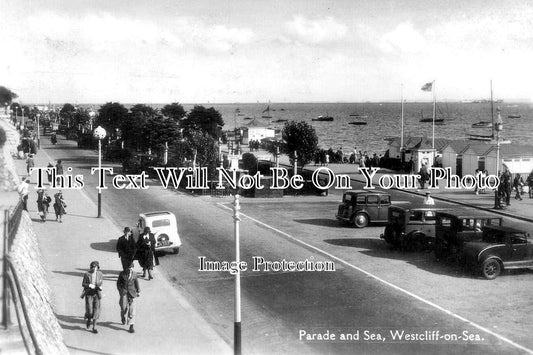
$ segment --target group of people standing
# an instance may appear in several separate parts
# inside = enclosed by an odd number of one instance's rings
[[[140,296],[140,287],[137,274],[134,270],[134,259],[138,260],[143,270],[143,279],[148,275],[147,281],[153,279],[152,271],[154,266],[159,264],[155,251],[155,247],[156,243],[154,234],[151,232],[149,227],[145,227],[142,234],[141,233],[136,241],[130,227],[125,227],[122,235],[117,239],[116,250],[121,261],[122,269],[118,276],[116,284],[119,296],[119,300],[121,323],[129,326],[128,332],[134,333],[135,316],[136,312],[135,299]],[[103,278],[98,261],[91,262],[89,271],[85,273],[82,282],[83,292],[81,297],[85,299],[85,316],[87,329],[92,328],[92,333],[98,333],[97,326],[97,321],[100,315],[101,292],[102,290]]]

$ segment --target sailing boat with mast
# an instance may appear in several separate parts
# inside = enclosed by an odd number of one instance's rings
[[[273,117],[271,116],[270,111],[270,106],[268,105],[266,109],[262,111],[263,115],[260,117],[265,118],[269,118],[269,119]]]
[[[486,141],[490,141],[494,139],[494,105],[492,83],[492,79],[490,82],[490,91],[491,99],[490,97],[491,109],[491,121],[482,121],[472,124],[472,128],[491,128],[491,135],[473,134],[469,134],[469,139],[471,140]]]

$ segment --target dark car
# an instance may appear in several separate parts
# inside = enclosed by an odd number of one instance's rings
[[[336,217],[339,221],[349,223],[359,228],[363,228],[367,226],[371,223],[387,222],[388,218],[388,210],[391,205],[391,196],[387,193],[376,191],[354,190],[348,190],[343,195],[342,204],[339,205]]]
[[[489,212],[474,210],[455,210],[453,211],[438,211],[436,214],[435,239],[434,251],[437,259],[448,257],[458,257],[462,247],[465,242],[478,241],[482,239],[482,227],[489,225],[502,226],[502,218]]]
[[[497,277],[505,269],[510,269],[529,268],[533,267],[533,245],[529,238],[529,233],[515,228],[504,226],[494,226],[488,225],[483,228],[482,240],[478,241],[465,243],[461,255],[461,260],[465,266],[469,267],[475,270],[479,270],[485,278],[491,280]]]
[[[431,250],[435,240],[436,212],[441,211],[445,210],[437,207],[432,207],[425,205],[419,206],[390,206],[388,212],[388,222],[382,235],[381,238],[391,245],[404,249],[425,250]]]

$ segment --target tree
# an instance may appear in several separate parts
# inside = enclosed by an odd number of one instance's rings
[[[184,160],[195,161],[197,167],[207,167],[211,175],[215,176],[218,159],[218,150],[217,141],[211,136],[205,132],[194,130],[190,130],[188,136],[178,140],[175,140],[169,150],[171,157],[169,161],[170,165],[175,165],[180,166]]]
[[[117,102],[108,102],[100,107],[98,111],[98,117],[96,125],[100,125],[108,131],[114,131],[118,128],[121,129],[127,120],[128,116],[128,110],[121,104]]]
[[[175,121],[176,122],[178,122],[184,118],[186,114],[186,112],[181,104],[177,103],[171,103],[173,104],[166,105],[162,108],[161,113],[165,116]]]
[[[221,114],[212,107],[208,109],[200,105],[196,105],[189,113],[185,119],[181,121],[181,125],[184,129],[184,134],[188,136],[190,131],[199,130],[208,134],[212,137],[216,139],[220,135],[220,131],[224,123]]]
[[[139,150],[146,151],[151,147],[151,142],[147,141],[151,129],[149,125],[147,125],[148,121],[157,116],[156,110],[149,106],[142,104],[135,104],[130,110],[130,112],[122,122],[120,129],[122,133],[122,138],[124,141],[126,146]]]
[[[160,151],[164,149],[166,142],[169,146],[180,140],[181,135],[179,127],[172,119],[164,117],[160,115],[155,115],[155,116],[148,118],[142,130],[142,147],[145,151],[149,148]]]
[[[61,117],[61,123],[70,127],[73,123],[73,116],[76,111],[76,109],[73,105],[69,103],[65,103],[61,109],[59,113],[60,119]]]
[[[10,105],[14,99],[15,99],[19,96],[17,94],[13,92],[9,89],[3,86],[0,86],[0,104],[1,106]]]
[[[318,145],[318,138],[315,129],[307,123],[303,121],[299,122],[292,121],[290,122],[286,122],[282,132],[282,137],[286,144],[284,147],[285,153],[287,153],[292,161],[294,160],[294,153],[297,152],[297,158],[300,165],[302,166],[310,162],[313,158]]]

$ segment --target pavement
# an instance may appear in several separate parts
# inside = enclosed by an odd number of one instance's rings
[[[137,309],[134,334],[128,333],[128,326],[121,324],[118,293],[116,287],[116,280],[121,268],[121,263],[115,251],[116,240],[122,233],[123,226],[119,226],[107,218],[95,218],[97,207],[85,194],[84,190],[62,190],[68,207],[62,223],[56,222],[52,207],[46,222],[40,222],[37,212],[36,191],[31,187],[28,203],[28,208],[39,243],[46,270],[54,304],[54,311],[63,330],[64,341],[71,354],[146,354],[229,354],[233,352],[231,344],[226,343],[173,286],[155,268],[153,281],[142,279],[138,264],[135,263],[141,290],[140,297],[135,300]],[[99,261],[104,277],[101,316],[98,322],[98,334],[94,334],[85,328],[84,313],[84,300],[80,299],[82,276],[94,259]],[[42,148],[34,158],[36,166],[45,167],[49,161],[56,161]],[[17,171],[22,176],[26,174],[25,160],[15,160]],[[8,344],[0,344],[6,351],[13,347],[21,340],[14,337]],[[35,186],[36,179],[32,175],[31,184]],[[102,214],[106,216],[104,204]],[[57,191],[48,191],[52,195]]]

